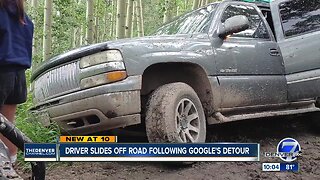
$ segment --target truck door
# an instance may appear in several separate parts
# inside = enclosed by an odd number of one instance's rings
[[[223,8],[220,8],[221,12],[218,12],[218,23],[224,23],[227,18],[238,15],[244,15],[249,19],[250,25],[249,29],[233,35],[224,40],[219,46],[215,47],[215,58],[221,94],[221,108],[247,107],[261,105],[267,105],[283,103],[287,103],[287,92],[284,65],[280,50],[276,42],[266,21],[262,16],[262,12],[254,6],[248,4],[233,2],[226,2],[222,4]]]
[[[320,97],[320,0],[283,0],[279,1],[272,1],[271,6],[276,29],[277,39],[283,55],[286,70],[288,85],[288,97],[289,101],[298,101],[311,98]]]

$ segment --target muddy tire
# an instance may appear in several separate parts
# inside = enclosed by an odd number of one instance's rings
[[[196,143],[205,142],[206,134],[206,122],[204,112],[199,98],[194,90],[188,85],[184,83],[171,83],[160,87],[153,92],[147,104],[146,118],[145,122],[147,135],[149,142],[160,143]]]

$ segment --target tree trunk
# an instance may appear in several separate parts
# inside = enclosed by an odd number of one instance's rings
[[[86,17],[87,21],[86,38],[86,43],[88,44],[92,44],[94,39],[93,34],[94,18],[94,0],[87,0],[87,8]]]
[[[119,39],[125,38],[125,31],[126,15],[126,2],[123,0],[117,0],[117,24],[116,22],[117,26],[116,33],[116,38]]]
[[[126,29],[126,36],[127,38],[131,38],[132,37],[132,33],[133,19],[133,4],[134,0],[128,0],[127,14]]]
[[[193,10],[197,9],[199,7],[200,1],[201,0],[194,0],[193,3]]]
[[[114,16],[115,12],[114,14],[115,10],[115,5],[114,0],[112,0],[111,3],[111,12],[109,13],[111,16],[110,20],[109,24],[110,22],[109,32],[109,36],[112,37],[113,37],[114,33],[114,28],[115,14]]]
[[[165,9],[163,22],[165,23],[170,21],[173,17],[174,13],[174,11],[176,8],[176,2],[172,0],[166,0],[165,3]]]
[[[103,26],[102,26],[103,28],[101,32],[102,32],[100,37],[100,41],[103,42],[107,39],[108,28],[110,25],[111,20],[110,17],[110,13],[109,15],[107,7],[107,3],[106,1],[106,6],[103,10],[103,21],[102,19]]]
[[[95,43],[98,43],[99,41],[99,34],[100,36],[99,29],[99,17],[95,17],[94,20],[95,18],[95,32],[94,30],[95,34],[94,35]]]
[[[208,4],[210,2],[207,0],[202,0],[201,4],[201,8],[202,7]]]
[[[38,4],[38,1],[36,0],[32,0],[31,3],[32,8],[37,8]]]
[[[133,3],[133,16],[132,31],[131,33],[133,38],[134,37],[136,36],[136,31],[134,30],[137,30],[137,9],[136,5],[137,7],[137,3],[135,0]]]
[[[172,0],[165,0],[164,5],[164,11],[165,9],[163,19],[163,23],[165,23],[169,21],[172,15],[170,13],[170,1]]]
[[[184,8],[185,10],[188,9],[189,0],[185,0],[184,3]]]
[[[140,27],[141,32],[141,36],[144,36],[144,16],[142,15],[144,15],[143,11],[143,7],[142,0],[139,0],[140,12],[140,23],[141,29]]]
[[[72,37],[73,35],[73,41],[74,39],[72,46],[73,48],[81,46],[80,45],[80,40],[82,35],[81,34],[81,30],[78,26],[77,28],[73,28],[73,33]]]
[[[83,38],[84,40],[84,28],[82,24],[80,27],[80,36],[79,43],[81,47],[84,43],[83,40],[84,42]]]
[[[53,0],[45,0],[44,11],[44,21],[43,46],[43,60],[47,60],[50,58],[51,54],[52,36],[52,12]]]
[[[176,16],[179,16],[180,14],[180,6],[177,6],[176,11]]]
[[[112,37],[114,38],[115,37],[116,29],[117,14],[117,0],[112,0],[113,8],[112,12],[113,14],[113,24]]]
[[[108,31],[107,30],[110,25],[111,20],[112,16],[110,13],[105,12],[103,23],[103,33],[101,37],[101,40],[104,41],[107,39],[107,35]]]
[[[32,17],[34,18],[32,18],[34,26],[35,27],[37,27],[37,24],[35,16],[38,5],[38,1],[36,0],[32,0],[31,3],[31,7],[33,8],[31,8],[33,16]],[[38,51],[36,50],[39,48],[37,48],[39,44],[36,43],[38,43],[38,39],[36,35],[34,35],[32,50],[33,54],[37,54]]]
[[[143,15],[143,11],[142,2],[141,0],[137,0],[136,6],[137,18],[137,27],[138,35],[139,37],[143,37],[144,35],[144,28]]]

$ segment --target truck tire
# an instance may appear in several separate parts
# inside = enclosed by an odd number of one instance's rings
[[[172,84],[167,84],[160,87],[153,92],[147,104],[145,125],[146,123],[146,131],[149,142],[160,143],[198,143],[205,142],[206,136],[206,122],[204,113],[201,102],[196,93],[190,86],[184,83],[170,83]]]

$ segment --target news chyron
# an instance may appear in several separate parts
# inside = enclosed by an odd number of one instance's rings
[[[249,161],[254,161],[259,162],[260,152],[260,145],[256,143],[129,143],[117,143],[117,136],[61,136],[56,144],[26,144],[24,153],[25,157],[25,161],[82,161],[135,161],[176,161],[187,162],[194,161],[240,161],[244,162]]]
[[[126,161],[158,161],[169,162],[167,161],[182,162],[213,161],[220,162],[235,162],[239,161],[244,162],[260,162],[260,144],[256,143],[129,143],[118,143],[118,138],[115,136],[61,136],[56,143],[47,144],[39,143],[25,144],[24,155],[26,161],[56,161],[65,162],[69,161],[78,162],[92,161],[96,162],[103,161],[107,162]],[[275,163],[266,162],[262,163],[262,171],[272,172],[283,171],[287,171],[297,172],[299,169],[299,165],[296,161],[301,155],[301,146],[294,138],[286,138],[280,141],[274,152],[267,152],[263,153],[265,157],[276,159],[282,162],[273,162]]]
[[[262,166],[262,170],[268,172],[298,172],[299,170],[299,164],[297,161],[299,157],[301,157],[302,152],[301,151],[301,147],[299,143],[296,139],[292,138],[286,138],[281,140],[278,144],[276,148],[278,150],[275,152],[265,152],[265,157],[270,158],[278,158],[283,162],[273,163],[263,163]]]

